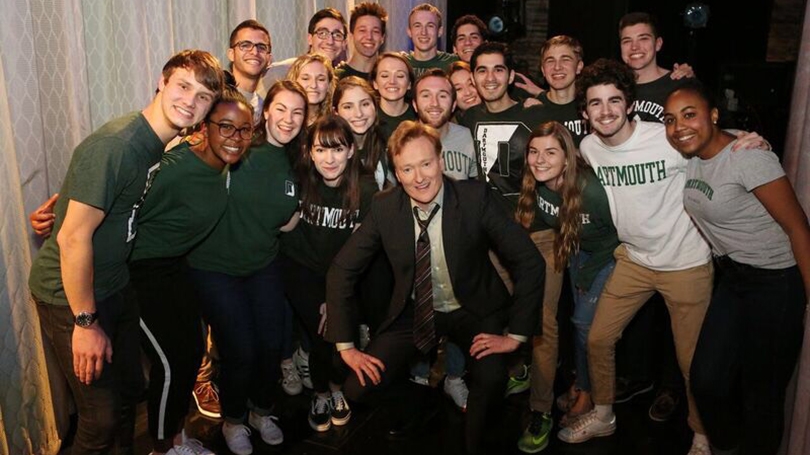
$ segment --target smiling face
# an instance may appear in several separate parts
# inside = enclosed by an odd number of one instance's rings
[[[179,130],[193,126],[201,122],[209,110],[215,98],[215,93],[196,80],[194,72],[184,68],[176,68],[167,80],[161,79],[158,86],[161,96],[160,104],[164,118],[173,130]]]
[[[465,111],[468,109],[481,103],[481,99],[473,81],[471,72],[464,70],[457,70],[450,76],[450,80],[456,93],[457,106],[460,110]]]
[[[423,209],[435,198],[442,186],[443,162],[439,154],[437,154],[433,144],[427,137],[418,137],[403,144],[399,153],[392,157],[396,175],[406,194],[418,205]]]
[[[324,64],[318,61],[313,61],[302,66],[296,81],[305,89],[307,95],[309,105],[316,105],[324,101],[327,95],[329,87],[329,74],[327,69]]]
[[[643,70],[651,66],[657,65],[656,60],[656,53],[661,49],[663,41],[660,37],[656,38],[650,25],[643,23],[628,26],[621,30],[620,37],[620,42],[622,59],[629,67],[635,71]]]
[[[429,76],[421,79],[416,88],[416,97],[414,101],[414,106],[421,121],[437,129],[442,128],[449,120],[455,107],[453,100],[452,92],[453,88],[450,83],[446,78],[437,76]]]
[[[583,63],[570,46],[566,45],[554,45],[549,48],[542,57],[541,70],[544,77],[550,86],[556,90],[563,90],[573,86],[576,77],[583,68]]]
[[[443,33],[443,28],[439,24],[439,19],[432,11],[414,11],[410,16],[407,33],[413,42],[414,48],[421,52],[430,52],[437,50],[438,40],[438,36]]]
[[[384,56],[377,64],[377,74],[372,86],[377,90],[381,98],[387,101],[394,102],[402,100],[406,96],[407,92],[411,87],[411,83],[408,69],[405,63],[397,58],[390,57],[386,58]]]
[[[382,22],[378,17],[371,15],[366,15],[357,18],[354,29],[352,32],[352,40],[354,44],[355,51],[367,58],[371,58],[377,55],[386,37],[382,31]]]
[[[536,181],[543,183],[551,189],[556,190],[561,186],[564,176],[564,171],[566,166],[565,153],[559,141],[552,135],[533,138],[529,143],[527,155],[527,163],[530,170]]]
[[[456,38],[453,47],[454,53],[463,61],[469,63],[471,57],[476,48],[483,42],[483,38],[481,32],[475,24],[465,24],[460,26],[459,26],[456,32]]]
[[[346,45],[346,40],[344,26],[342,22],[336,19],[330,17],[326,17],[317,22],[314,28],[314,32],[308,35],[308,43],[310,47],[310,52],[317,52],[327,57],[330,61],[334,62],[345,49]],[[344,35],[343,40],[337,40],[333,37],[338,34]],[[320,39],[319,34],[325,35]]]
[[[270,41],[268,36],[263,31],[251,28],[244,28],[238,31],[234,39],[233,43],[246,42],[254,43],[254,46],[251,50],[246,52],[241,50],[238,46],[232,46],[227,51],[227,58],[232,62],[234,75],[238,78],[243,77],[250,79],[255,79],[261,76],[267,68],[272,63],[272,54],[268,52],[261,52],[255,45],[261,43],[270,46]]]
[[[215,168],[221,168],[228,164],[233,164],[239,161],[251,142],[251,138],[244,139],[238,130],[247,128],[252,130],[252,115],[247,106],[237,102],[219,102],[211,113],[206,124],[205,134],[209,146],[205,151],[204,160]],[[229,126],[237,129],[228,137],[224,137],[221,130]]]
[[[612,84],[603,84],[589,87],[586,92],[586,108],[583,116],[588,120],[593,131],[604,141],[610,145],[617,145],[622,143],[632,134],[633,128],[628,119],[632,107],[627,104],[624,93]]]
[[[363,135],[373,126],[376,119],[376,108],[375,103],[370,94],[360,87],[350,87],[343,91],[341,98],[337,104],[337,114],[349,122],[352,132],[357,135]]]
[[[334,147],[328,147],[321,144],[320,137],[316,137],[310,152],[310,156],[317,171],[321,176],[326,185],[332,187],[337,187],[340,183],[343,175],[354,152],[354,147],[348,147],[345,145],[338,145]]]
[[[709,108],[708,102],[692,90],[678,90],[669,96],[665,104],[664,121],[666,128],[667,139],[673,147],[681,153],[688,156],[696,155],[702,157],[715,135],[719,131],[716,125],[719,115],[718,110]]]
[[[267,141],[272,144],[278,147],[282,147],[291,141],[298,135],[305,120],[305,106],[306,100],[298,93],[287,90],[282,90],[266,105],[268,106],[264,111],[264,116],[266,121]]]
[[[486,102],[497,102],[508,96],[507,92],[508,86],[514,81],[514,72],[508,69],[503,55],[498,53],[478,55],[476,66],[473,71],[473,78],[475,85],[482,100]]]

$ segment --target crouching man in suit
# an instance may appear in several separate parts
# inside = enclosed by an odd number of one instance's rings
[[[543,289],[545,263],[525,231],[505,214],[486,185],[477,181],[456,181],[444,177],[439,133],[428,125],[407,121],[400,125],[389,140],[389,156],[401,185],[377,195],[367,216],[336,257],[327,275],[327,339],[335,343],[343,360],[354,372],[345,383],[344,392],[350,400],[362,401],[378,394],[394,381],[407,375],[410,362],[421,353],[431,353],[440,337],[446,335],[470,354],[468,367],[472,377],[469,388],[465,442],[468,452],[481,451],[488,410],[502,398],[507,374],[503,355],[515,350],[537,332]],[[365,352],[356,349],[352,341],[356,335],[355,307],[352,302],[356,282],[379,248],[384,249],[394,271],[395,284],[387,314]],[[515,282],[514,295],[510,296],[491,263],[487,253],[493,248],[503,260]]]

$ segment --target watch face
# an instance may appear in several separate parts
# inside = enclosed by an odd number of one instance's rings
[[[75,318],[75,324],[81,327],[85,328],[91,325],[95,320],[95,314],[87,312],[80,312]]]

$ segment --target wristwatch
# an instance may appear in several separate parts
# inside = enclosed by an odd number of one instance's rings
[[[97,318],[97,312],[92,312],[82,311],[75,316],[74,321],[75,325],[79,327],[86,328],[93,324]]]

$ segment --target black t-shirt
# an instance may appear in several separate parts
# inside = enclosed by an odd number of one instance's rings
[[[333,259],[365,216],[369,209],[373,194],[378,191],[376,183],[369,177],[363,177],[360,181],[361,186],[360,203],[359,208],[356,213],[344,219],[342,196],[337,188],[328,187],[321,181],[317,187],[320,197],[319,205],[313,207],[312,216],[307,216],[306,211],[301,210],[301,218],[295,229],[281,236],[281,244],[282,252],[288,257],[302,265],[320,274],[325,275]]]
[[[578,109],[576,99],[566,104],[558,104],[548,99],[548,92],[544,92],[537,97],[543,103],[543,107],[550,119],[558,122],[564,125],[570,132],[574,141],[575,146],[578,148],[581,141],[589,132],[589,125],[587,121],[582,118]]]
[[[382,109],[378,109],[379,123],[379,130],[383,138],[386,143],[400,123],[407,120],[417,120],[417,115],[412,106],[409,104],[405,112],[401,116],[392,117],[385,113]]]
[[[636,85],[636,100],[633,105],[633,116],[638,115],[642,121],[663,123],[663,118],[664,106],[667,96],[674,90],[684,85],[691,78],[683,78],[675,80],[671,79],[671,72],[667,72],[665,75],[653,81]]]
[[[337,80],[339,80],[349,76],[356,76],[364,80],[369,80],[369,73],[359,71],[349,65],[346,60],[338,65],[335,69],[335,75]]]

